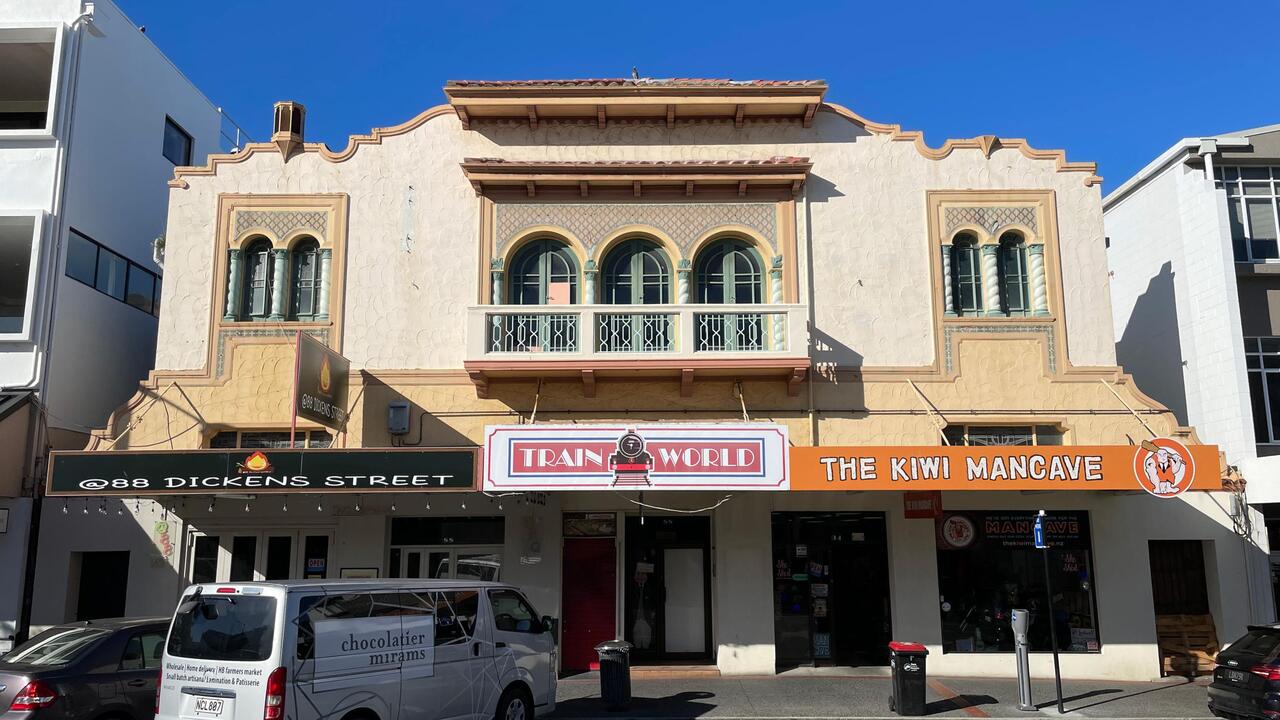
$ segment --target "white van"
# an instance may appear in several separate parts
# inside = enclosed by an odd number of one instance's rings
[[[556,691],[555,642],[551,619],[538,616],[517,588],[504,584],[477,580],[320,580],[193,585],[184,592],[169,629],[157,699],[156,720],[399,720],[466,719],[531,720],[538,713],[554,711]]]

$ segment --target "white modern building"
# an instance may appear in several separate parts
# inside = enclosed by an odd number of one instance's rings
[[[104,425],[111,410],[134,392],[153,364],[161,274],[155,242],[164,232],[170,179],[176,166],[201,164],[209,153],[231,150],[239,144],[238,129],[169,60],[122,11],[109,1],[51,0],[0,0],[0,562],[7,580],[0,584],[0,650],[22,627],[26,558],[46,448],[82,448],[90,429]]]
[[[1277,199],[1280,194],[1280,124],[1220,135],[1182,139],[1103,199],[1118,359],[1148,394],[1171,409],[1182,423],[1195,426],[1204,440],[1218,445],[1246,479],[1248,503],[1262,510],[1273,539],[1280,527],[1280,421],[1280,253]],[[1267,568],[1254,566],[1250,580],[1261,605],[1274,595]],[[1272,578],[1280,571],[1280,558],[1272,553]]]

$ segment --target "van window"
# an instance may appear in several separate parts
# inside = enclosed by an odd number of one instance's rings
[[[445,591],[434,593],[436,618],[435,645],[465,644],[474,633],[479,604],[479,593],[475,591]]]
[[[228,661],[262,661],[271,657],[275,619],[276,599],[268,596],[228,595],[213,596],[203,595],[189,595],[184,597],[169,636],[167,650],[170,655],[189,658]]]
[[[489,596],[493,611],[495,628],[499,631],[538,634],[544,631],[540,621],[535,612],[517,592],[507,589],[489,590]]]
[[[314,659],[314,642],[315,624],[327,620],[396,616],[409,614],[413,611],[403,601],[400,593],[391,592],[387,593],[355,593],[327,596],[305,596],[301,598],[299,608],[296,656],[299,660]]]

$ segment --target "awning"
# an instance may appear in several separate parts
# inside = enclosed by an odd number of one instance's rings
[[[277,449],[191,450],[180,452],[124,451],[100,452],[52,452],[46,494],[52,496],[144,496],[184,494],[265,494],[355,492],[362,493],[455,492],[475,489],[478,448],[432,448],[428,449],[321,449],[301,450]]]
[[[827,491],[871,490],[928,491],[1001,490],[1069,490],[1145,491],[1159,497],[1172,497],[1189,490],[1212,491],[1223,490],[1223,461],[1216,445],[1186,445],[1173,438],[1156,438],[1134,445],[1082,446],[798,447],[791,449],[792,489]]]

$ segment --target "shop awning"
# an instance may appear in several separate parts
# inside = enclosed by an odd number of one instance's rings
[[[357,492],[361,493],[454,492],[476,489],[478,448],[385,449],[315,449],[307,450],[273,449],[195,450],[176,452],[127,451],[113,452],[52,452],[46,494],[53,496],[142,496],[188,494],[263,494]]]
[[[1216,445],[1186,445],[1172,438],[1155,438],[1136,445],[1091,446],[1002,446],[796,447],[791,450],[792,489],[826,491],[870,490],[927,491],[1002,490],[1068,490],[1145,491],[1159,497],[1172,497],[1187,491],[1222,491],[1225,467]]]

